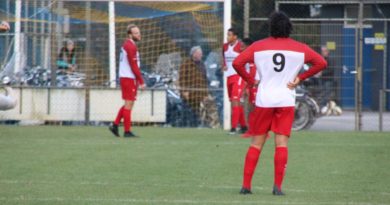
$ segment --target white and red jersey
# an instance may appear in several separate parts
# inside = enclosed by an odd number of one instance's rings
[[[300,80],[302,81],[326,68],[326,62],[323,57],[314,51],[307,45],[294,40],[290,38],[276,38],[270,37],[263,40],[258,41],[253,44],[244,51],[235,60],[233,64],[234,68],[245,81],[250,85],[254,85],[254,77],[251,77],[245,68],[245,64],[254,62],[260,77],[260,82],[256,98],[256,106],[261,107],[288,107],[295,106],[295,90],[290,90],[287,86],[288,83],[293,81],[302,67],[304,63],[308,63],[313,66],[307,71],[299,75]]]
[[[260,77],[258,72],[257,71],[256,67],[254,63],[247,63],[245,66],[246,70],[249,74],[252,77],[250,78],[254,78],[256,80],[260,80]]]
[[[122,47],[121,47],[119,67],[119,77],[122,78],[127,78],[136,79],[137,82],[142,85],[144,82],[143,78],[140,71],[140,62],[139,53],[136,45],[134,41],[130,39],[127,39],[124,43]]]
[[[224,71],[225,77],[230,77],[228,76],[236,75],[237,73],[234,69],[232,65],[233,62],[240,53],[241,51],[241,42],[239,42],[238,40],[232,45],[228,44],[230,43],[225,43],[223,46],[223,65],[227,67],[227,69],[228,70]]]

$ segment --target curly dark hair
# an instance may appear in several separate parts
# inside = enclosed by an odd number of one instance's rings
[[[270,34],[272,37],[279,38],[288,38],[291,33],[293,29],[292,23],[291,22],[288,16],[283,12],[279,11],[275,11],[270,15],[269,20]]]

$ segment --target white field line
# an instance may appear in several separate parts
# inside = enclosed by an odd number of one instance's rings
[[[390,205],[388,204],[381,204],[366,202],[355,202],[351,201],[347,202],[314,202],[316,203],[310,202],[290,202],[286,201],[282,202],[278,201],[266,201],[262,200],[254,201],[239,201],[235,200],[231,201],[215,200],[200,200],[178,199],[146,199],[124,198],[65,198],[61,197],[43,198],[22,197],[18,198],[10,198],[0,197],[0,201],[14,201],[18,202],[29,201],[59,202],[69,201],[78,202],[105,202],[128,203],[133,203],[156,204],[203,204],[201,205],[208,204],[272,204],[295,205],[309,205],[313,204],[320,205],[377,205]]]
[[[202,142],[196,141],[188,141],[184,140],[180,141],[164,141],[156,142],[134,141],[130,139],[123,139],[125,140],[120,139],[116,142],[101,140],[103,142],[98,142],[90,140],[66,141],[61,141],[52,139],[54,140],[34,140],[33,142],[29,141],[15,140],[17,141],[3,140],[5,141],[0,140],[0,143],[4,145],[15,144],[20,145],[18,144],[32,145],[30,144],[53,145],[125,145],[129,144],[138,145],[179,145],[177,146],[186,145],[206,145],[210,146],[221,145],[238,145],[245,144],[249,145],[250,144],[248,140],[236,141],[226,142],[222,141],[218,142],[216,141],[212,142],[206,141]],[[291,146],[303,145],[308,146],[325,146],[330,147],[328,146],[339,147],[390,147],[390,144],[363,144],[341,143],[299,143],[291,142]],[[274,142],[267,142],[272,144]]]
[[[141,187],[145,185],[145,184],[126,182],[106,182],[98,181],[94,182],[82,181],[77,182],[65,181],[38,181],[30,180],[32,181],[10,180],[0,180],[0,184],[45,184],[52,185],[50,184],[56,185],[60,184],[65,185],[63,184],[80,185],[78,186],[86,185],[109,186],[113,186],[117,185],[126,186]],[[214,189],[220,189],[239,190],[240,186],[216,185],[218,186],[209,185],[205,184],[181,185],[166,184],[156,183],[151,184],[147,184],[148,186],[161,187],[180,188],[187,187],[191,188]],[[361,192],[357,191],[333,190],[335,191],[323,190],[313,190],[291,189],[283,189],[287,192],[308,193],[322,193],[353,194],[364,194],[379,195],[383,195],[390,196],[390,192],[371,192],[363,191]],[[271,188],[269,187],[253,186],[252,189],[255,190],[263,190],[267,191],[268,189],[271,193]]]

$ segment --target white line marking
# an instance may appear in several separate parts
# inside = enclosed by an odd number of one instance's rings
[[[159,204],[275,204],[298,205],[305,205],[314,204],[311,202],[290,202],[286,201],[282,202],[278,201],[265,201],[261,200],[257,201],[243,201],[245,200],[239,201],[235,200],[231,201],[200,200],[182,199],[146,199],[124,198],[65,198],[61,197],[43,198],[22,197],[18,198],[9,198],[1,197],[0,201],[38,201],[61,202],[65,201],[82,202],[119,202],[136,203]],[[328,205],[346,205],[344,204],[353,205],[390,205],[388,204],[379,204],[368,202],[359,202],[350,201],[346,202],[315,202],[315,204]]]
[[[107,186],[120,185],[131,186],[138,187],[146,184],[133,183],[123,182],[107,182],[97,181],[93,182],[83,181],[74,182],[70,181],[38,181],[30,180],[32,181],[9,180],[0,180],[0,184],[30,184],[28,185],[35,184],[61,184],[84,185],[94,185]],[[353,191],[335,190],[331,191],[327,190],[313,190],[291,189],[283,189],[287,192],[308,193],[334,193],[357,194],[361,194],[382,195],[386,195],[390,196],[390,192],[381,192]],[[197,184],[185,185],[175,185],[169,184],[153,183],[152,185],[148,184],[148,186],[169,187],[183,187],[215,189],[220,189],[239,190],[240,186],[218,185]],[[267,190],[271,191],[271,187],[253,186],[252,189],[255,190]]]

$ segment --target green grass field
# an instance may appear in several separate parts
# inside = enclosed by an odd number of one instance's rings
[[[273,179],[273,140],[269,140],[262,154],[253,182],[253,195],[243,196],[238,194],[241,185],[243,162],[250,139],[243,139],[227,135],[223,130],[158,128],[150,127],[142,128],[136,127],[135,132],[143,137],[134,139],[114,138],[105,127],[66,127],[44,126],[23,127],[13,126],[0,126],[0,204],[34,204],[38,205],[53,204],[75,205],[96,204],[203,204],[284,204],[303,205],[312,204],[347,205],[390,204],[390,133],[352,132],[302,132],[294,133],[289,145],[289,162],[284,183],[284,190],[287,195],[283,197],[276,197],[271,194]]]

